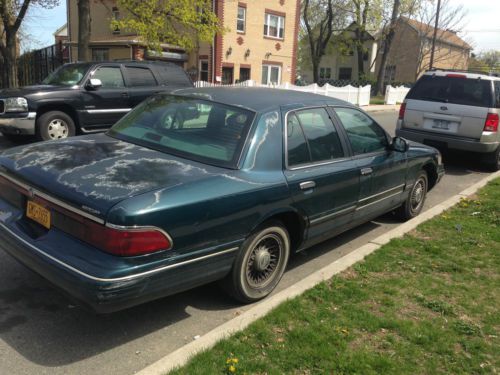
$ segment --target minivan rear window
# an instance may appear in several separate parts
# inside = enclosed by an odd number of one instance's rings
[[[424,100],[472,106],[487,107],[492,107],[493,103],[492,93],[493,93],[491,81],[482,79],[470,79],[458,77],[439,76],[423,75],[417,82],[408,94],[407,99]]]

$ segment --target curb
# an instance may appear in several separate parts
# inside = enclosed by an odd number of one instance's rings
[[[424,212],[415,218],[380,236],[312,274],[286,289],[271,296],[247,310],[240,315],[221,325],[196,340],[180,348],[140,371],[136,374],[143,375],[163,375],[186,364],[190,358],[204,350],[211,348],[218,342],[245,328],[258,319],[264,316],[280,304],[297,296],[350,267],[378,249],[392,239],[399,237],[414,229],[420,224],[438,215],[453,206],[461,200],[475,193],[490,181],[500,176],[500,171],[490,175],[454,196]]]

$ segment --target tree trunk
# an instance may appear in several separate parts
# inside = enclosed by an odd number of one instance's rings
[[[364,67],[364,58],[363,60],[364,54],[364,50],[363,46],[358,46],[356,49],[357,58],[358,72],[358,81],[362,80],[365,76]]]
[[[78,25],[78,61],[90,61],[89,51],[90,31],[91,24],[90,11],[90,0],[78,0],[78,14],[79,18]]]
[[[18,86],[17,61],[17,50],[16,35],[6,31],[5,36],[5,50],[3,54],[3,58],[5,74],[5,86],[9,88],[13,88]]]
[[[319,67],[321,59],[322,58],[313,57],[311,62],[312,62],[313,77],[313,81],[314,83],[318,83],[319,81]]]
[[[394,0],[393,11],[392,10],[391,22],[389,27],[389,31],[385,41],[384,47],[377,76],[377,80],[375,92],[376,95],[381,95],[383,90],[385,78],[385,72],[387,64],[388,57],[395,32],[395,28],[399,12],[400,0]]]

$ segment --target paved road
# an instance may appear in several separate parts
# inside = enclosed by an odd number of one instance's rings
[[[237,305],[214,285],[210,285],[108,316],[95,316],[72,304],[45,281],[16,262],[0,250],[0,353],[1,373],[12,374],[131,374],[156,361],[168,353],[237,315],[248,307]],[[307,276],[315,270],[346,254],[398,224],[389,214],[293,257],[280,286],[280,290]],[[441,202],[482,178],[485,174],[469,157],[447,159],[447,174],[442,181],[430,194],[426,203],[426,208]],[[393,134],[396,112],[379,112],[372,115]],[[0,149],[12,146],[0,136]]]

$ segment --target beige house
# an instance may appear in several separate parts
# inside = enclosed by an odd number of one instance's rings
[[[434,30],[432,26],[405,17],[401,17],[396,25],[395,34],[387,62],[385,78],[386,82],[413,82],[430,67],[430,60],[432,41]],[[434,68],[466,70],[468,68],[469,58],[472,47],[452,31],[438,29],[435,49]],[[332,44],[331,52],[322,58],[319,69],[320,83],[330,80],[356,80],[358,76],[357,54],[352,51],[338,48],[336,44]],[[381,56],[383,49],[383,42],[377,41],[378,38],[368,33],[364,43],[364,73],[369,78],[376,79]],[[306,64],[301,67],[301,78],[308,83],[313,82],[312,68]],[[352,28],[356,26],[352,23],[343,33],[344,37],[353,36]],[[301,52],[304,56],[310,52],[306,45]]]
[[[163,44],[161,54],[146,50],[143,43],[135,34],[110,28],[110,21],[121,16],[114,0],[91,1],[91,34],[89,47],[93,61],[142,58],[168,61],[176,63],[184,67],[193,79],[219,83],[232,83],[249,79],[264,83],[275,83],[294,82],[296,73],[297,38],[300,14],[300,0],[255,0],[244,2],[232,0],[213,0],[214,9],[223,26],[228,31],[223,35],[217,35],[212,45],[202,42],[195,50],[187,51],[175,46]],[[78,19],[77,0],[67,0],[69,37],[71,46],[71,61],[77,61]]]
[[[423,73],[430,68],[430,60],[433,34],[435,29],[430,25],[401,16],[396,27],[395,35],[388,58],[386,70],[386,81],[409,82],[413,82]],[[455,33],[448,30],[437,29],[434,60],[433,68],[467,70],[469,62],[469,58],[472,47]]]

